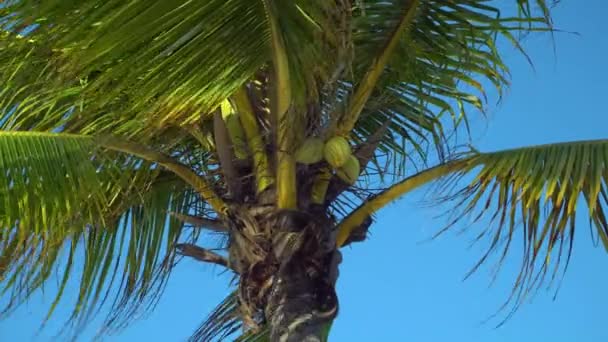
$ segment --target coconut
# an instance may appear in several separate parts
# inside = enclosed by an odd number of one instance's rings
[[[296,150],[295,154],[295,158],[298,163],[307,164],[313,164],[321,161],[323,158],[324,143],[322,139],[316,137],[312,137],[305,140],[301,146]]]
[[[351,155],[344,164],[343,166],[336,170],[337,176],[345,182],[349,184],[354,184],[358,178],[360,174],[360,165],[359,161],[355,156]]]
[[[324,156],[326,161],[335,169],[339,168],[348,160],[351,155],[351,150],[350,146],[348,142],[345,138],[340,136],[336,136],[328,140],[324,148]]]

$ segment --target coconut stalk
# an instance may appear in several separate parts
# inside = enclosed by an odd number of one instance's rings
[[[402,17],[392,34],[387,41],[384,47],[368,68],[361,82],[358,84],[349,104],[346,117],[341,122],[331,124],[325,136],[347,136],[351,133],[375,87],[389,61],[392,54],[399,40],[411,25],[413,21],[420,2],[419,0],[410,0],[409,5],[405,7]],[[323,189],[328,187],[315,184],[313,188]],[[325,180],[319,179],[320,183]],[[320,192],[317,196],[321,196]],[[322,194],[323,198],[326,194]]]
[[[226,181],[226,185],[231,195],[235,198],[240,197],[240,181],[234,165],[234,154],[230,147],[234,145],[230,138],[230,134],[220,111],[215,111],[213,120],[214,132],[214,137],[216,148],[216,152],[222,169],[222,173]]]
[[[270,28],[272,51],[273,73],[274,79],[271,100],[271,108],[277,135],[276,139],[277,145],[276,155],[277,163],[277,207],[283,209],[293,209],[297,207],[297,198],[296,194],[297,190],[296,169],[295,159],[291,154],[291,143],[292,141],[289,127],[286,123],[287,112],[292,108],[292,94],[289,71],[289,64],[287,54],[278,21],[279,15],[272,0],[264,0],[264,4]]]
[[[233,102],[239,115],[240,121],[247,139],[247,144],[252,155],[253,163],[257,186],[256,190],[258,194],[266,189],[275,182],[274,178],[270,169],[268,158],[266,154],[264,142],[260,133],[256,117],[245,87],[241,87],[232,97]]]
[[[239,117],[239,113],[235,112],[234,109],[228,100],[222,101],[221,107],[221,113],[225,126],[230,138],[234,152],[235,157],[240,160],[247,159],[248,155],[246,148],[245,141],[245,135]]]

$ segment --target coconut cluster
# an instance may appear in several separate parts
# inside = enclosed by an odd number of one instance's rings
[[[360,165],[359,161],[352,153],[351,147],[346,138],[339,136],[335,136],[324,142],[321,138],[313,137],[306,139],[295,154],[296,161],[306,165],[317,163],[324,159],[335,171],[337,176],[349,184],[354,184],[360,174]]]

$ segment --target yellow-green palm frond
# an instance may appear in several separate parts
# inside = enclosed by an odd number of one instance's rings
[[[90,219],[109,201],[102,186],[102,177],[111,176],[112,169],[101,169],[102,162],[97,165],[92,153],[96,147],[89,137],[64,134],[60,135],[35,132],[0,132],[0,168],[2,175],[0,179],[1,213],[0,217],[2,226],[6,228],[31,227],[39,233],[43,232],[65,234],[58,229],[49,229],[57,225],[69,224],[71,220]],[[91,212],[81,212],[79,203],[85,199],[90,205]]]
[[[48,57],[46,72],[55,71],[55,78],[64,82],[50,84],[55,92],[76,85],[83,85],[76,102],[81,102],[83,111],[78,111],[80,131],[90,130],[120,133],[126,130],[130,135],[146,130],[158,129],[160,125],[196,119],[209,112],[230,95],[267,61],[266,45],[268,41],[263,13],[260,2],[242,1],[208,1],[204,3],[192,2],[140,1],[128,2],[112,1],[100,6],[90,2],[74,2],[50,1],[43,3],[20,1],[7,6],[3,10],[8,16],[7,22],[33,28],[26,36],[35,50],[53,51]],[[43,116],[59,118],[66,113],[53,110]],[[192,72],[201,69],[206,72]]]
[[[468,138],[469,124],[473,114],[485,112],[488,95],[496,93],[500,96],[509,85],[509,68],[503,61],[504,43],[512,43],[515,49],[525,53],[519,41],[520,35],[530,31],[552,31],[552,23],[548,13],[548,2],[518,1],[517,5],[486,1],[467,0],[459,1],[434,0],[421,2],[415,10],[415,15],[400,35],[391,57],[384,66],[370,98],[365,105],[351,135],[355,143],[368,149],[370,141],[376,150],[369,157],[361,158],[366,167],[360,180],[361,189],[352,187],[335,202],[334,209],[340,215],[345,215],[375,192],[366,190],[370,182],[379,179],[384,186],[427,167],[429,160],[442,159],[451,153],[452,146],[462,142],[457,137]],[[328,96],[337,98],[339,102],[350,103],[357,92],[362,78],[385,49],[408,14],[412,1],[362,1],[353,11],[353,42],[355,54],[351,76],[343,76],[335,93]],[[329,190],[346,188],[333,184]],[[347,117],[349,113],[337,111]],[[335,179],[331,183],[341,182]]]
[[[468,128],[471,111],[483,111],[487,93],[495,91],[500,95],[509,84],[508,69],[497,46],[504,40],[512,42],[519,50],[518,33],[528,30],[551,31],[551,21],[544,10],[547,6],[546,2],[519,1],[516,8],[503,7],[497,2],[470,0],[454,1],[434,0],[421,2],[417,7],[415,16],[399,39],[370,100],[364,108],[355,130],[357,141],[364,141],[387,121],[391,123],[380,145],[381,155],[389,155],[393,160],[388,172],[400,177],[404,175],[406,159],[420,156],[423,163],[428,159],[428,147],[437,150],[440,158],[449,151],[451,133],[462,125]],[[355,75],[364,75],[371,62],[376,60],[402,18],[411,1],[361,1],[361,7],[355,10],[353,39],[356,59],[353,68]],[[347,82],[346,92],[357,88],[362,76],[355,76],[353,80]],[[374,172],[386,172],[385,163],[380,162],[381,167],[373,167]],[[496,89],[487,89],[488,85]]]
[[[485,239],[489,241],[488,250],[472,270],[476,269],[494,253],[498,252],[498,267],[502,264],[508,252],[519,239],[520,233],[523,240],[522,248],[524,252],[521,271],[517,278],[511,299],[518,305],[528,293],[541,284],[548,274],[553,281],[562,265],[565,269],[570,258],[576,225],[576,216],[587,217],[595,232],[608,252],[608,221],[606,215],[608,208],[608,140],[555,144],[482,154],[471,159],[470,164],[460,170],[458,178],[471,173],[477,174],[469,184],[446,200],[455,204],[454,219],[450,226],[467,218],[483,227],[474,241]]]
[[[116,279],[122,278],[106,324],[106,329],[117,328],[134,318],[134,312],[150,308],[162,290],[174,263],[174,244],[182,234],[183,223],[170,216],[171,212],[188,213],[200,198],[184,181],[172,174],[163,171],[151,163],[127,156],[107,158],[91,137],[63,134],[32,132],[0,132],[0,169],[3,173],[0,183],[0,217],[2,228],[0,239],[0,293],[7,296],[7,304],[2,313],[8,314],[56,275],[61,280],[54,300],[48,313],[49,318],[64,294],[67,282],[79,276],[79,294],[68,323],[77,326],[88,322],[108,298],[109,290]]]
[[[368,199],[341,222],[338,228],[338,243],[343,245],[351,232],[367,218],[386,205],[412,190],[443,178],[442,191],[454,191],[451,195],[443,197],[442,201],[454,206],[450,223],[441,233],[468,219],[467,225],[482,226],[474,241],[489,239],[488,250],[474,267],[471,273],[494,255],[498,255],[498,266],[501,266],[507,254],[521,238],[523,253],[522,266],[515,282],[513,291],[508,303],[515,303],[516,308],[527,295],[547,279],[554,280],[561,267],[565,270],[570,257],[576,224],[576,217],[588,217],[594,231],[608,252],[608,221],[606,214],[608,207],[608,140],[598,140],[553,144],[486,153],[473,152],[413,175]],[[469,184],[459,188],[463,181]],[[582,209],[581,201],[587,205]]]
[[[99,7],[91,2],[35,1],[21,1],[8,4],[2,9],[0,26],[5,28],[0,44],[0,59],[14,62],[5,66],[6,74],[0,73],[0,79],[12,78],[13,91],[21,93],[7,102],[7,108],[14,108],[12,129],[54,129],[42,125],[64,121],[66,130],[83,133],[111,133],[141,138],[171,125],[181,125],[198,121],[201,115],[210,119],[210,113],[271,60],[270,26],[266,17],[262,1],[225,1],[214,0],[203,2],[136,1],[127,3],[114,0]],[[317,84],[328,78],[336,63],[334,59],[345,40],[339,36],[346,33],[344,19],[348,11],[343,1],[322,3],[299,0],[292,2],[276,2],[281,15],[278,22],[286,45],[296,97],[302,105],[308,96],[315,96]],[[23,62],[29,65],[14,77],[10,71]],[[68,116],[64,106],[68,103],[74,107]],[[43,88],[44,92],[34,96],[34,90]],[[24,102],[35,104],[27,107]]]

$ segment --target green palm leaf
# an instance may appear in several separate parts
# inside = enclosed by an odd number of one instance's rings
[[[452,130],[458,129],[461,124],[465,124],[467,128],[471,109],[483,110],[483,101],[488,90],[483,84],[491,84],[500,94],[508,84],[508,69],[496,47],[502,37],[517,43],[513,36],[522,30],[522,25],[535,30],[549,30],[551,25],[544,16],[534,17],[535,11],[527,11],[525,17],[502,17],[498,8],[481,1],[449,1],[439,0],[424,2],[419,5],[411,24],[398,42],[372,97],[355,128],[358,140],[363,141],[387,121],[392,122],[380,146],[383,153],[393,152],[396,157],[389,172],[397,177],[403,176],[404,164],[413,152],[427,161],[427,147],[435,148],[441,158],[446,152],[446,142]],[[355,12],[353,37],[356,60],[354,66],[356,74],[363,74],[370,60],[374,60],[388,37],[397,26],[410,1],[364,1],[361,8]],[[376,172],[387,172],[380,167],[372,170]],[[528,8],[530,3],[520,2],[521,6]],[[543,1],[536,5],[546,8]]]
[[[267,41],[261,5],[257,2],[231,1],[211,1],[204,4],[157,1],[138,1],[129,3],[113,2],[100,6],[84,3],[49,1],[42,4],[24,1],[7,6],[3,11],[17,15],[8,19],[23,25],[38,25],[29,35],[33,49],[53,51],[45,68],[63,82],[51,84],[51,98],[64,89],[84,83],[79,97],[87,111],[80,113],[80,129],[100,130],[120,132],[127,126],[130,134],[146,129],[159,129],[149,125],[153,122],[164,124],[195,118],[211,110],[251,76],[265,62],[264,46]],[[53,110],[42,115],[58,119],[65,114],[62,110]],[[210,72],[189,72],[202,66]],[[169,116],[169,111],[180,117]],[[51,101],[48,97],[40,102]]]
[[[416,160],[416,168],[430,160],[429,148],[436,150],[441,163],[450,150],[452,132],[468,126],[471,108],[482,111],[488,85],[501,93],[508,84],[508,69],[496,47],[504,38],[520,49],[518,33],[552,30],[547,1],[517,0],[515,15],[502,15],[497,3],[485,0],[252,1],[248,0],[167,1],[159,0],[109,1],[21,0],[8,2],[0,7],[0,168],[6,179],[0,179],[0,280],[10,297],[8,312],[48,281],[58,263],[62,267],[60,288],[50,310],[51,315],[75,271],[81,275],[78,299],[68,323],[81,327],[107,299],[114,279],[122,278],[104,329],[121,328],[140,310],[152,309],[175,262],[174,245],[182,235],[184,214],[216,220],[230,218],[233,204],[249,204],[276,180],[289,208],[296,207],[296,178],[314,176],[316,166],[305,169],[287,161],[278,178],[270,165],[308,136],[349,135],[369,176],[392,174],[399,179],[406,171],[405,160]],[[341,244],[355,227],[396,196],[437,177],[456,171],[456,178],[476,171],[478,176],[465,189],[446,200],[459,199],[460,214],[490,214],[494,224],[479,235],[493,237],[490,252],[506,239],[508,248],[518,220],[523,220],[526,245],[525,265],[516,286],[535,283],[531,275],[541,252],[549,254],[563,245],[574,229],[575,201],[581,194],[589,205],[589,215],[604,243],[608,241],[604,211],[606,203],[606,142],[590,142],[465,156],[416,174],[384,192],[345,186],[335,177],[330,183],[324,211],[346,217],[338,229]],[[239,112],[249,142],[257,155],[250,159],[244,147],[239,161],[224,173],[218,160],[230,158],[232,147],[214,133],[222,118],[212,115],[221,104]],[[192,339],[226,338],[242,326],[236,294],[232,294],[208,317]],[[257,190],[245,198],[234,198],[240,184],[228,184],[238,177],[257,179]],[[244,334],[243,340],[266,340],[267,326],[258,334]],[[111,134],[131,141],[97,138]],[[197,231],[188,238],[193,244],[199,235]],[[243,189],[256,186],[243,180]]]
[[[473,158],[458,177],[474,171],[477,176],[448,200],[455,204],[456,216],[450,226],[468,216],[471,223],[483,220],[485,227],[478,233],[476,240],[489,239],[488,250],[474,267],[473,272],[495,252],[499,254],[498,267],[502,264],[517,235],[523,235],[523,252],[522,268],[515,283],[515,289],[519,289],[516,304],[520,303],[526,295],[542,282],[549,273],[554,280],[560,266],[568,267],[576,225],[576,216],[587,216],[596,234],[608,252],[608,221],[605,216],[608,205],[608,141],[602,140],[548,145],[483,154]],[[586,204],[587,210],[580,208],[580,200]],[[481,164],[481,170],[474,169]]]
[[[568,267],[576,225],[576,216],[581,214],[581,208],[576,204],[582,200],[586,205],[582,215],[587,216],[607,251],[608,247],[608,221],[605,213],[608,207],[608,140],[597,140],[554,144],[486,153],[473,152],[413,175],[372,197],[346,217],[339,226],[338,243],[343,244],[353,230],[386,204],[423,185],[444,178],[443,190],[452,190],[463,180],[470,183],[441,200],[453,204],[453,218],[449,225],[438,234],[442,233],[469,217],[469,225],[481,221],[484,226],[474,240],[489,239],[489,248],[470,272],[474,271],[480,266],[495,252],[500,255],[497,267],[502,264],[517,235],[522,234],[524,255],[521,270],[516,280],[512,297],[517,305],[550,274],[554,280],[560,266]]]
[[[173,265],[174,245],[182,234],[182,222],[170,217],[169,212],[184,213],[191,209],[190,203],[199,197],[182,180],[138,160],[104,159],[93,139],[85,136],[31,132],[0,132],[0,168],[6,173],[0,182],[2,231],[0,242],[0,277],[3,287],[0,293],[9,295],[8,303],[2,312],[9,313],[43,285],[55,273],[62,279],[47,317],[48,319],[63,296],[67,282],[77,274],[81,275],[77,302],[68,323],[80,325],[89,320],[108,296],[109,290],[117,277],[121,277],[119,290],[106,324],[108,328],[117,327],[133,318],[133,313],[146,303],[153,303],[160,293]],[[82,253],[84,262],[76,262],[77,255]],[[56,264],[64,264],[60,272]]]
[[[157,1],[112,2],[102,6],[93,6],[89,3],[48,1],[43,4],[26,1],[10,4],[3,8],[6,27],[32,27],[26,39],[4,32],[5,49],[0,50],[0,59],[14,62],[5,68],[12,70],[27,57],[26,62],[37,67],[26,70],[28,77],[19,79],[14,85],[15,92],[23,85],[33,88],[45,85],[45,94],[33,96],[30,92],[12,100],[9,106],[16,106],[14,129],[44,129],[40,121],[58,123],[65,115],[66,108],[55,106],[46,111],[36,108],[65,97],[68,89],[78,94],[69,94],[78,114],[65,119],[67,127],[76,126],[80,132],[109,132],[149,138],[146,132],[157,132],[169,126],[195,122],[202,115],[210,119],[210,113],[224,100],[231,95],[270,59],[270,32],[262,1],[208,1],[204,4]],[[344,32],[343,27],[336,27],[334,16],[346,15],[346,9],[334,11],[335,4],[319,7],[319,2],[301,1],[280,4],[281,18],[278,24],[282,29],[293,71],[293,81],[299,103],[304,104],[307,87],[316,87],[317,79],[326,79],[334,64],[328,58],[339,42],[338,32]],[[37,107],[23,106],[24,97]]]
[[[80,215],[84,219],[91,219],[107,200],[102,185],[103,177],[107,178],[112,176],[112,170],[108,168],[97,170],[103,164],[93,160],[92,152],[95,148],[90,138],[71,135],[63,135],[59,138],[53,134],[26,132],[0,132],[0,165],[3,175],[0,179],[0,194],[2,202],[2,213],[0,217],[2,226],[9,228],[18,227],[31,227],[38,232],[55,232],[61,237],[64,232],[49,228],[58,225],[69,224],[69,220],[77,220]],[[87,200],[92,211],[82,213],[78,204]]]

